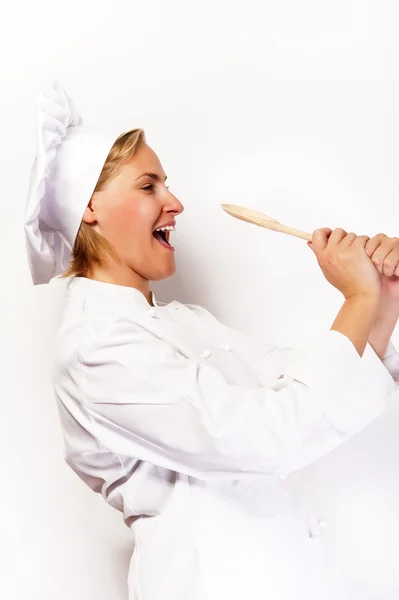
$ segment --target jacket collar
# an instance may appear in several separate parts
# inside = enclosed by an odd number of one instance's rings
[[[73,276],[67,280],[67,286],[66,291],[67,297],[71,297],[82,296],[87,298],[92,297],[99,299],[103,298],[124,303],[131,305],[139,305],[148,310],[151,306],[142,292],[136,288],[128,286],[124,286],[116,284],[103,282],[85,277]],[[153,292],[151,291],[153,305],[156,307],[160,306],[157,303]]]

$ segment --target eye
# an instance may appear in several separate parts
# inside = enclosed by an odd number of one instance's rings
[[[149,185],[143,187],[140,189],[147,190],[152,190],[154,189],[154,185],[153,184],[149,184]],[[169,186],[166,186],[168,190],[170,189]]]

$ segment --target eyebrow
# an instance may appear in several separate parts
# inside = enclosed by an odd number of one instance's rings
[[[157,174],[153,173],[147,172],[140,175],[140,176],[136,178],[136,180],[141,178],[145,176],[148,176],[153,179],[157,181],[161,181],[160,177]],[[167,177],[166,175],[164,181],[166,181]]]

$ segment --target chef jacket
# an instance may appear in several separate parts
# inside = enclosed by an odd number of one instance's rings
[[[398,386],[399,359],[391,340],[382,362],[368,343],[362,358],[348,337],[331,329],[298,348],[277,347],[225,325],[203,307],[174,301],[167,303],[157,302],[152,293],[153,307],[136,288],[96,281],[81,276],[68,279],[64,311],[55,342],[52,379],[64,439],[65,461],[83,481],[123,515],[124,522],[131,529],[134,545],[128,579],[130,600],[241,600],[245,595],[254,600],[345,599],[348,595],[322,544],[322,521],[309,516],[297,503],[284,477],[320,458],[363,429],[382,413]]]

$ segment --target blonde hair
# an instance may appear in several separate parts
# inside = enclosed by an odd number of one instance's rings
[[[92,224],[87,223],[82,220],[74,244],[72,251],[72,257],[68,269],[59,276],[59,278],[65,278],[75,276],[86,276],[91,267],[104,261],[108,255],[118,261],[119,257],[113,245],[102,235],[95,230]],[[112,178],[115,177],[119,170],[135,153],[140,142],[146,143],[144,129],[134,129],[120,135],[114,143],[108,155],[94,190],[93,194],[104,189]]]

